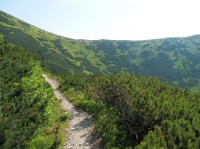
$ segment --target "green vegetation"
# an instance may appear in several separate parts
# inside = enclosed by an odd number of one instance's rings
[[[9,15],[1,11],[0,14],[0,36],[4,36],[7,41],[20,46],[32,52],[41,60],[41,64],[44,69],[55,74],[77,74],[86,76],[95,73],[108,73],[117,70],[121,72],[133,73],[137,76],[141,75],[144,76],[155,76],[160,78],[162,82],[167,82],[171,84],[187,87],[196,92],[199,92],[200,88],[200,80],[199,76],[200,72],[200,67],[199,63],[200,55],[200,46],[199,44],[200,36],[198,35],[185,38],[170,38],[154,40],[140,41],[136,41],[98,40],[94,41],[86,40],[75,40],[58,36],[35,27]]]
[[[14,46],[2,41],[0,43],[0,135],[0,148],[58,148],[62,142],[62,137],[63,122],[68,118],[68,114],[64,114],[61,109],[59,101],[56,100],[51,89],[41,76],[42,71],[38,63],[23,49],[19,47],[20,46],[30,51],[33,55],[39,59],[43,68],[47,71],[54,74],[62,76],[60,87],[74,104],[92,114],[96,120],[96,128],[97,134],[101,135],[106,148],[134,148],[138,149],[165,148],[171,148],[185,149],[189,148],[200,149],[200,95],[196,92],[200,92],[200,66],[199,62],[200,56],[200,36],[198,35],[185,38],[172,38],[144,41],[122,41],[100,40],[95,41],[83,40],[75,40],[58,36],[37,28],[7,14],[0,11],[0,38],[4,37],[8,42],[19,46]],[[181,88],[177,86],[186,87],[197,93],[192,93],[186,88]],[[176,85],[171,87],[168,83]],[[121,73],[115,72],[116,69]],[[93,73],[102,73],[97,75]]]
[[[95,134],[101,136],[102,140],[104,144],[104,148],[109,148],[118,147],[123,148],[129,144],[131,144],[131,140],[126,140],[128,135],[128,134],[125,130],[125,129],[120,123],[120,118],[117,113],[117,112],[118,111],[111,107],[107,107],[103,102],[98,102],[86,98],[84,90],[86,80],[84,79],[79,78],[79,84],[78,82],[74,83],[75,77],[71,76],[67,76],[62,79],[60,88],[63,90],[65,96],[71,101],[78,107],[89,113],[94,117],[96,121],[95,126]]]
[[[71,81],[63,81],[61,88],[65,88],[67,82],[68,90],[64,93],[79,107],[80,107],[93,114],[93,115],[96,120],[96,126],[97,130],[102,136],[106,148],[118,147],[121,148],[129,147],[142,149],[147,148],[181,148],[185,149],[190,148],[196,149],[200,148],[200,103],[200,95],[198,94],[191,93],[186,89],[182,89],[178,87],[171,86],[166,83],[160,83],[160,79],[153,77],[145,78],[140,76],[140,78],[130,74],[121,74],[116,72],[109,75],[92,75],[85,81],[83,89],[78,91],[73,85],[69,85]],[[81,84],[77,86],[83,86]]]
[[[63,112],[59,101],[54,97],[52,89],[50,87],[41,76],[42,70],[37,62],[33,60],[32,56],[23,49],[17,46],[12,45],[0,39],[0,148],[31,148],[36,149],[51,148],[55,148],[62,144],[62,139],[61,139],[64,135],[63,131],[64,125]]]

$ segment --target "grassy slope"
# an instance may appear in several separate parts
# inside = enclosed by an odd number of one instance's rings
[[[34,52],[42,61],[42,66],[54,73],[61,74],[66,73],[88,74],[92,72],[100,72],[107,73],[117,69],[121,71],[133,73],[137,75],[150,76],[158,76],[163,81],[172,83],[184,86],[188,86],[197,91],[199,90],[200,82],[199,76],[200,72],[200,66],[199,62],[200,56],[200,36],[197,35],[186,38],[172,38],[143,41],[122,41],[100,40],[93,41],[85,40],[75,40],[55,35],[35,27],[9,15],[0,11],[0,36],[2,36],[10,42],[21,46]]]

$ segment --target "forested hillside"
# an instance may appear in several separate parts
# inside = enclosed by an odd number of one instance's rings
[[[13,45],[9,44],[1,38],[0,41],[0,149],[19,148],[31,148],[35,149],[48,148],[55,148],[59,146],[62,142],[63,132],[63,126],[62,120],[63,112],[59,101],[55,99],[54,95],[52,90],[42,77],[42,70],[37,61],[25,50],[18,46]]]
[[[200,66],[199,62],[200,56],[200,36],[198,35],[185,38],[171,38],[143,41],[124,41],[102,40],[75,40],[59,36],[45,31],[24,22],[1,11],[0,14],[0,35],[10,42],[21,46],[33,52],[41,61],[43,68],[55,74],[76,74],[87,75],[91,73],[99,73],[97,72],[105,73],[112,72],[116,69],[122,72],[133,73],[136,75],[149,76],[156,76],[160,78],[162,82],[167,82],[185,87],[189,87],[195,91],[199,91],[200,81],[199,75],[200,73]]]

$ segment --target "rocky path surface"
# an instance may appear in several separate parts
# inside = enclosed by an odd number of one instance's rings
[[[66,149],[99,149],[103,148],[101,144],[101,139],[100,139],[92,134],[94,127],[94,119],[87,113],[77,108],[63,96],[62,92],[58,89],[59,85],[59,83],[54,79],[48,77],[47,75],[43,74],[42,75],[45,79],[51,86],[53,88],[55,96],[62,101],[62,105],[64,109],[66,112],[70,112],[70,118],[68,126],[66,129],[68,138],[66,138],[66,145],[63,147]]]

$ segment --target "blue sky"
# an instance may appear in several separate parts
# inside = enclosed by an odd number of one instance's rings
[[[131,40],[140,40],[160,38],[171,37],[177,37],[188,36],[196,34],[200,34],[200,21],[199,17],[200,11],[199,7],[200,5],[200,0],[0,0],[0,9],[31,24],[50,32],[71,38],[80,39],[108,39]]]

